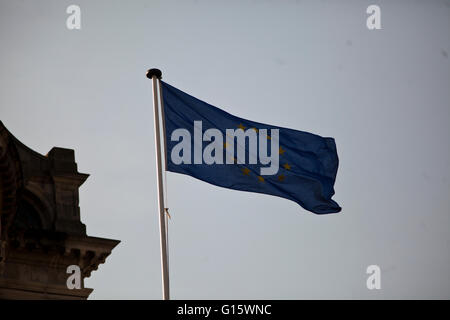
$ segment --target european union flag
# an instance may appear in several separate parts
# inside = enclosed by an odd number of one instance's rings
[[[334,138],[325,138],[309,133],[260,123],[236,117],[220,109],[189,95],[162,81],[166,137],[166,155],[168,171],[189,175],[193,177],[218,186],[238,190],[268,194],[289,199],[297,203],[307,210],[319,214],[335,213],[341,210],[338,204],[330,198],[334,195],[334,187],[338,166],[338,158]]]

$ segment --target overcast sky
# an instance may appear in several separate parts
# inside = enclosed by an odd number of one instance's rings
[[[89,235],[122,240],[107,260],[84,284],[95,289],[90,299],[134,298],[161,299],[161,283],[151,84],[144,74],[150,66],[162,69],[164,81],[196,97],[240,117],[335,138],[340,162],[333,198],[344,208],[340,214],[316,216],[291,201],[271,196],[224,189],[181,175],[167,172],[169,208],[172,216],[169,233],[171,295],[176,299],[275,299],[354,298],[369,299],[392,298],[450,298],[450,59],[450,1],[90,1],[12,1],[0,0],[0,119],[19,140],[43,155],[54,146],[74,148],[79,171],[92,174],[80,190],[81,216]],[[381,290],[366,289],[366,267],[375,264],[381,267]],[[67,7],[73,3],[81,7],[81,30],[66,29]],[[381,30],[368,30],[366,8],[372,3],[381,6]]]

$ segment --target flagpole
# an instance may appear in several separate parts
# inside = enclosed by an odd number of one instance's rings
[[[152,80],[153,95],[154,117],[155,140],[156,156],[157,182],[158,201],[159,219],[160,238],[161,260],[163,300],[170,300],[169,285],[169,275],[168,264],[166,224],[163,189],[162,169],[161,150],[160,130],[159,119],[158,94],[157,95],[158,81],[162,76],[162,72],[158,69],[151,69],[147,71],[147,78]]]
[[[168,202],[167,179],[167,174],[166,176],[167,168],[167,146],[166,133],[164,103],[162,87],[161,79],[158,80],[159,86],[159,92],[161,116],[162,132],[163,143],[164,165],[163,169],[165,174],[163,179],[164,185],[164,196],[165,194],[164,203],[165,223],[166,225],[166,239],[167,253],[169,250],[169,221],[170,215],[168,211]],[[169,254],[167,257],[167,267],[170,271],[169,267],[170,263],[169,258]]]

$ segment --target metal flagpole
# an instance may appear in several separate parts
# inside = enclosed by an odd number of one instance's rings
[[[162,73],[159,69],[151,69],[147,71],[147,78],[152,80],[153,95],[154,117],[155,138],[156,158],[157,180],[158,203],[160,236],[161,261],[163,296],[164,300],[170,300],[169,287],[169,281],[168,262],[167,247],[166,222],[164,202],[162,172],[161,149],[159,117],[158,96],[157,92],[158,84],[158,80],[161,79]]]
[[[163,151],[164,159],[164,180],[163,178],[164,186],[164,197],[165,195],[164,202],[165,219],[166,229],[166,239],[167,251],[169,251],[169,221],[170,215],[168,209],[168,199],[167,176],[167,150],[166,133],[164,103],[162,88],[161,79],[158,80],[159,85],[159,89],[160,107],[161,113],[162,135],[164,148],[163,146],[164,153]],[[169,271],[170,261],[170,257],[168,254],[167,259],[167,265]]]

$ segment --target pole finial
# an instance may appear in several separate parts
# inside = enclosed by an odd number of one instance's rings
[[[153,76],[155,76],[159,79],[161,79],[162,75],[162,74],[161,70],[154,68],[150,69],[149,69],[146,74],[147,78],[152,79]]]

